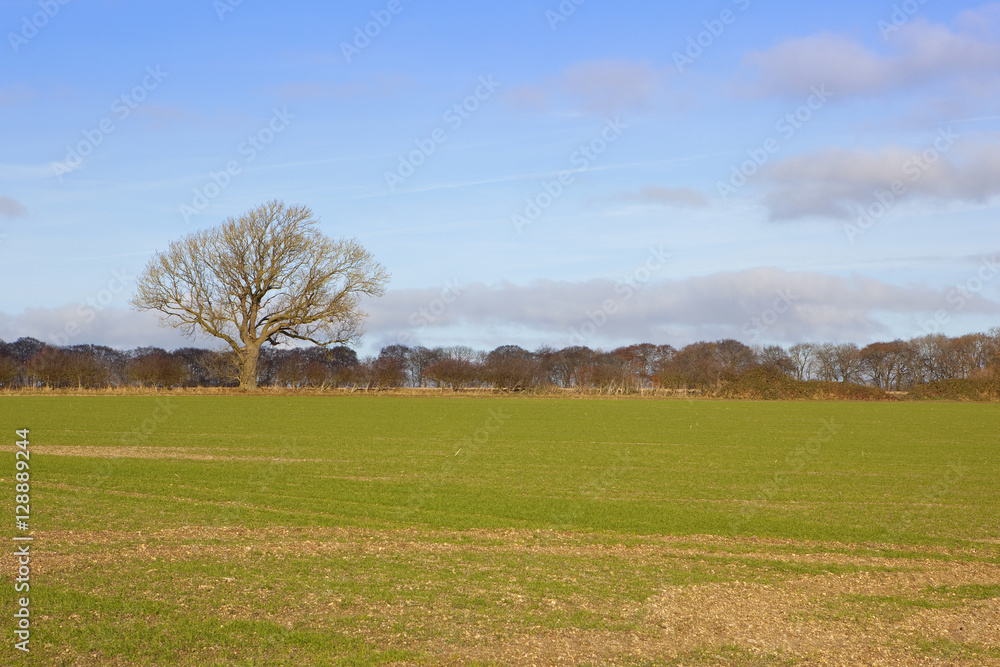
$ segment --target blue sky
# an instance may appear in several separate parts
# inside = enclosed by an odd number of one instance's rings
[[[0,157],[0,246],[5,289],[0,304],[0,339],[30,335],[51,343],[182,346],[188,341],[127,306],[136,275],[169,242],[274,198],[311,207],[329,236],[355,236],[393,274],[386,296],[365,305],[370,315],[362,353],[392,342],[489,348],[501,344],[610,347],[639,341],[674,344],[733,337],[749,344],[902,339],[939,331],[956,336],[1000,325],[997,213],[1000,172],[1000,4],[722,1],[677,7],[659,2],[580,0],[490,3],[405,0],[327,4],[252,0],[129,3],[107,0],[39,0],[0,5],[0,118],[5,129]]]

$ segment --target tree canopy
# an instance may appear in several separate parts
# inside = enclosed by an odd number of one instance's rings
[[[179,328],[188,336],[200,331],[225,341],[236,356],[241,388],[253,389],[257,387],[257,362],[263,342],[275,345],[288,340],[306,341],[323,346],[357,341],[363,331],[364,312],[359,308],[362,295],[381,296],[389,273],[355,239],[333,239],[322,234],[310,208],[300,205],[287,206],[276,200],[261,205],[214,228],[196,232],[170,244],[169,249],[154,256],[141,275],[132,302],[133,308],[160,312],[162,323]]]

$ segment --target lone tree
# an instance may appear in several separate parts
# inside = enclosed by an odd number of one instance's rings
[[[232,348],[238,364],[240,388],[256,389],[259,350],[264,342],[275,345],[292,338],[325,346],[356,341],[362,332],[362,321],[366,314],[359,309],[361,295],[381,296],[389,275],[355,239],[331,239],[320,232],[311,210],[303,205],[288,206],[273,200],[225,222],[217,228],[196,232],[170,244],[169,249],[153,257],[138,280],[138,289],[131,302],[135,309],[160,311],[163,323],[179,328],[189,337],[199,330],[223,340]]]

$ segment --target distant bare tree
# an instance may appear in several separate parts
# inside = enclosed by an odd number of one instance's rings
[[[270,346],[268,347],[262,347],[259,353],[257,376],[259,385],[268,386],[275,384],[277,371],[280,360],[280,350]]]
[[[583,370],[592,363],[596,353],[588,347],[580,346],[572,346],[560,350],[552,355],[549,361],[550,376],[555,383],[563,387],[567,388],[584,385]]]
[[[66,386],[70,383],[73,375],[72,369],[73,363],[72,355],[58,348],[45,346],[27,362],[26,367],[29,374],[38,381],[51,388]]]
[[[325,349],[323,355],[324,360],[329,366],[331,371],[330,382],[335,386],[345,386],[350,384],[355,374],[355,370],[359,365],[359,361],[355,351],[345,346],[336,346],[336,347]]]
[[[126,363],[126,375],[128,379],[142,386],[159,387],[169,387],[182,384],[188,374],[182,360],[160,349],[144,349]]]
[[[658,346],[646,343],[617,348],[611,353],[620,363],[627,375],[626,384],[633,387],[645,387],[650,384],[659,364],[662,354]]]
[[[448,358],[459,359],[478,363],[483,360],[484,354],[481,352],[467,346],[458,345],[441,349],[442,358],[446,357]]]
[[[10,357],[23,364],[30,360],[34,356],[47,346],[39,340],[29,337],[22,337],[11,343],[3,343],[2,355]]]
[[[289,339],[306,340],[322,346],[353,341],[361,335],[364,313],[358,308],[361,295],[381,295],[389,274],[353,239],[332,239],[322,235],[310,209],[272,201],[225,221],[220,227],[187,235],[153,258],[140,277],[132,304],[136,309],[160,311],[164,322],[191,335],[200,330],[225,342],[236,356],[240,388],[257,388],[257,364],[261,346],[266,342],[274,345]]]
[[[788,353],[794,367],[793,377],[798,380],[802,381],[810,379],[812,374],[815,360],[815,346],[810,343],[799,343],[789,348]]]
[[[755,355],[760,366],[769,369],[774,370],[793,378],[797,375],[797,366],[796,362],[789,352],[780,346],[776,345],[761,347],[761,348],[755,351]]]
[[[837,365],[836,354],[837,345],[833,343],[821,343],[813,346],[813,373],[817,379],[825,381],[839,381],[840,377]]]
[[[635,386],[637,377],[629,372],[628,368],[610,355],[601,355],[604,356],[595,363],[583,368],[580,373],[583,385],[596,389],[601,393],[610,393],[622,392],[631,387]]]
[[[663,366],[657,377],[661,385],[676,388],[705,387],[716,384],[720,381],[726,370],[722,365],[718,351],[718,342],[698,342],[686,346],[676,352],[671,361]]]
[[[372,380],[372,366],[375,359],[371,357],[366,357],[359,360],[358,363],[346,369],[341,373],[338,374],[338,382],[339,386],[348,386],[355,389],[370,388]]]
[[[400,344],[392,344],[382,348],[376,361],[375,369],[378,377],[377,384],[382,387],[401,387],[407,383],[407,372],[410,367],[411,350],[408,346]]]
[[[949,339],[941,334],[931,334],[910,340],[915,357],[914,370],[918,382],[932,382],[948,378],[948,355]]]
[[[302,385],[306,380],[305,379],[307,362],[303,355],[297,353],[297,350],[291,353],[283,354],[281,359],[277,364],[274,376],[274,381],[278,386],[285,387],[297,387]]]
[[[23,370],[21,365],[17,360],[10,357],[0,357],[0,388],[10,389],[17,385]]]
[[[898,389],[909,389],[923,382],[923,365],[920,358],[918,346],[911,341],[897,341],[896,354],[899,362],[898,377],[896,384]]]
[[[949,364],[948,373],[949,377],[958,378],[967,378],[972,376],[981,368],[985,366],[983,356],[984,347],[983,342],[984,334],[968,334],[960,337],[951,339],[948,350]]]
[[[860,364],[861,359],[859,347],[853,343],[845,343],[834,346],[833,356],[836,372],[841,382],[861,383]]]
[[[427,377],[426,372],[427,368],[442,358],[442,353],[440,349],[429,349],[423,346],[419,346],[411,349],[408,358],[408,365],[412,384],[416,387],[422,387],[426,386]]]
[[[903,341],[871,343],[859,351],[859,368],[862,379],[867,383],[879,388],[889,390],[897,390],[901,388],[906,356],[904,352],[906,345]]]
[[[556,371],[557,356],[558,352],[550,346],[542,346],[535,350],[534,357],[537,363],[539,370],[539,376],[544,379],[545,384],[562,386]]]
[[[456,390],[474,383],[479,371],[474,362],[459,358],[445,358],[437,361],[426,368],[424,375],[435,382],[440,386],[446,386]]]
[[[505,345],[495,349],[487,355],[482,370],[483,380],[498,389],[514,391],[521,391],[533,386],[537,385],[543,372],[541,366],[535,359],[533,354],[516,345]]]
[[[371,371],[371,383],[378,388],[396,388],[404,386],[406,382],[407,361],[409,348],[401,345],[393,345],[382,349],[379,356],[372,362]]]
[[[967,336],[972,340],[969,346],[970,366],[975,371],[980,371],[989,367],[992,361],[995,352],[993,347],[994,341],[990,335],[986,333],[977,333]]]
[[[205,350],[198,360],[207,381],[210,386],[230,387],[235,385],[239,382],[241,369],[236,353],[231,350]]]
[[[331,377],[331,370],[329,366],[319,361],[309,361],[303,370],[304,378],[308,385],[315,388],[325,389]]]

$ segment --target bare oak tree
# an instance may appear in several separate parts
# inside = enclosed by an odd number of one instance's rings
[[[257,387],[257,364],[261,346],[266,342],[275,345],[290,339],[308,341],[323,346],[356,341],[361,334],[364,315],[359,307],[361,295],[381,296],[389,275],[355,239],[333,239],[322,235],[310,209],[302,205],[286,206],[283,202],[271,201],[225,222],[217,228],[196,232],[170,244],[168,251],[156,254],[139,278],[137,291],[131,302],[135,309],[159,311],[163,323],[176,327],[189,336],[200,330],[225,342],[232,350],[238,364],[240,388],[253,389]]]

